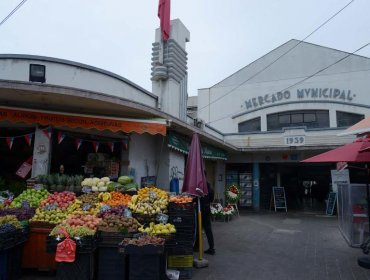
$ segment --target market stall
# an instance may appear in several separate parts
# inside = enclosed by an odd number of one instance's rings
[[[29,227],[29,233],[13,243],[14,247],[23,245],[16,251],[20,258],[19,267],[55,271],[57,279],[162,279],[167,271],[178,274],[180,279],[188,279],[192,277],[193,255],[193,247],[195,231],[195,216],[193,198],[185,195],[171,195],[165,191],[153,186],[138,189],[130,176],[121,176],[115,183],[106,178],[85,178],[80,182],[81,188],[80,195],[72,191],[48,192],[49,184],[42,185],[37,181],[33,187],[26,190],[18,196],[1,200],[0,216],[6,216],[4,230],[0,220],[0,233],[4,232],[9,236],[13,227],[9,224],[16,224],[15,228],[23,233]],[[14,211],[23,221],[23,226],[14,219],[8,219]],[[0,271],[5,275],[11,273],[14,269],[8,265]],[[14,260],[12,253],[7,253],[5,257]],[[0,255],[4,258],[2,249],[0,247]]]

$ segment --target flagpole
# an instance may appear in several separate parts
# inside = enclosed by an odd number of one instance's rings
[[[200,198],[198,195],[198,234],[199,254],[198,259],[201,260],[203,259],[202,244],[202,224],[201,209],[200,202]]]

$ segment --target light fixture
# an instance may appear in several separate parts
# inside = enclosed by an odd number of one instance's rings
[[[46,79],[45,78],[45,71],[46,73],[45,65],[34,64],[30,64],[29,81],[34,82],[38,82],[45,83]]]

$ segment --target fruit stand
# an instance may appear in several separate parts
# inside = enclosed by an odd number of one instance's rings
[[[191,197],[180,195],[170,195],[165,191],[153,186],[138,189],[130,176],[121,176],[115,183],[106,178],[79,178],[81,186],[76,189],[83,191],[81,193],[65,190],[70,188],[58,188],[65,191],[50,192],[42,187],[37,181],[33,188],[29,188],[0,208],[0,216],[16,212],[29,222],[29,235],[22,250],[18,250],[23,268],[55,271],[57,279],[165,279],[166,268],[179,271],[180,279],[188,279],[192,278],[193,252],[193,245],[195,238],[195,206]],[[66,249],[74,257],[71,262],[60,259]],[[4,273],[9,273],[9,266]],[[69,248],[66,244],[73,245]]]

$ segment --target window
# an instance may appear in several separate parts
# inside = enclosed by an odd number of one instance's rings
[[[301,111],[291,111],[283,112],[272,114],[267,116],[267,131],[277,130],[281,130],[285,127],[304,126],[308,128],[308,129],[313,128],[329,128],[329,111],[323,110],[303,110]]]
[[[254,119],[253,119],[243,122],[242,122],[238,124],[238,131],[241,132],[252,132],[261,131],[261,118],[259,117]]]
[[[364,119],[364,115],[352,113],[338,111],[336,112],[337,122],[337,127],[348,127]]]

